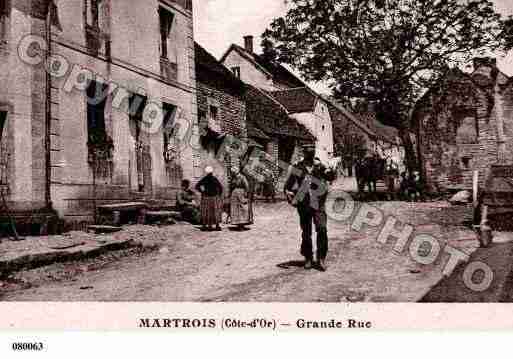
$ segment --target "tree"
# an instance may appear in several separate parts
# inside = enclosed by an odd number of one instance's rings
[[[469,63],[473,57],[498,48],[502,45],[504,22],[489,0],[290,0],[288,14],[274,20],[262,36],[268,48],[272,42],[277,60],[295,67],[308,81],[323,81],[328,83],[337,99],[347,101],[360,98],[373,104],[379,120],[398,129],[406,151],[406,165],[411,169],[416,167],[415,153],[409,133],[410,127],[409,115],[416,101],[425,89],[430,87],[450,68]]]

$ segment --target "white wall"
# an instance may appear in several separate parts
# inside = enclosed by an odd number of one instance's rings
[[[319,100],[316,105],[314,112],[293,114],[291,117],[297,120],[300,124],[304,125],[313,136],[317,139],[316,144],[316,156],[320,158],[323,163],[326,163],[332,159],[334,150],[333,137],[333,129],[330,115],[327,106],[324,102]]]
[[[280,88],[275,87],[271,78],[266,74],[262,71],[255,67],[255,65],[242,56],[236,51],[232,50],[226,58],[223,63],[230,70],[234,67],[240,67],[241,79],[243,82],[258,88],[266,90],[271,91],[279,90]]]

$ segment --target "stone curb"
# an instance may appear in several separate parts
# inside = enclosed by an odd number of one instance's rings
[[[4,278],[13,273],[23,270],[33,269],[67,261],[75,261],[93,258],[97,257],[108,252],[122,250],[135,247],[145,247],[145,243],[131,239],[126,240],[120,240],[112,241],[102,244],[87,243],[70,249],[62,250],[53,250],[49,249],[48,251],[32,254],[25,254],[4,260],[0,259],[0,278]]]

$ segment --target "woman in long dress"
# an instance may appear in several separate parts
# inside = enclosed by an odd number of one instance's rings
[[[253,219],[252,200],[250,184],[245,176],[237,168],[232,169],[233,177],[230,186],[230,204],[231,224],[236,226],[241,230],[245,228],[245,226],[253,224]]]
[[[214,175],[213,168],[209,166],[205,168],[206,175],[196,184],[196,190],[202,194],[201,203],[201,214],[203,230],[211,230],[214,225],[216,231],[221,231],[220,224],[222,220],[222,199],[223,189],[221,183]]]

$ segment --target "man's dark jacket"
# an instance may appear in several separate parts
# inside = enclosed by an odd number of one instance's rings
[[[314,194],[318,194],[318,207],[312,204],[309,191],[305,191],[304,195],[300,199],[297,204],[300,209],[311,205],[315,209],[324,210],[327,196],[328,194],[328,182],[334,181],[336,178],[335,172],[321,164],[317,165],[313,165],[311,175],[314,179],[312,182],[310,187]],[[289,175],[284,188],[285,194],[288,190],[296,195],[302,187],[305,180],[308,174],[307,166],[306,166],[305,161],[301,161],[294,165],[293,169]],[[319,189],[320,185],[324,188]]]

